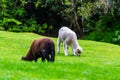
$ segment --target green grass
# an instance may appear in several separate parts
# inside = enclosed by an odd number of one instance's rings
[[[43,36],[38,35],[33,33],[16,33],[10,32],[0,31],[0,80],[51,80],[55,79],[56,80],[62,79],[62,80],[66,79],[67,80],[120,80],[120,46],[107,43],[98,42],[85,40],[79,40],[79,43],[83,49],[83,52],[80,57],[74,56],[72,56],[71,49],[70,47],[69,50],[69,54],[68,56],[64,56],[62,44],[61,47],[61,52],[62,53],[58,54],[56,52],[55,61],[54,63],[45,62],[41,62],[41,59],[37,60],[39,61],[35,63],[34,61],[32,62],[23,61],[22,62],[21,57],[26,55],[27,51],[28,51],[31,44],[34,39],[42,38]],[[57,38],[51,38],[55,43],[56,47],[57,45]]]

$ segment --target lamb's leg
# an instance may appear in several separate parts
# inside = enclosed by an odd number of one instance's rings
[[[36,63],[37,61],[37,53],[33,52],[33,61],[34,59]]]
[[[75,51],[72,47],[72,51],[73,55],[76,55]]]
[[[58,36],[57,46],[58,44],[58,53],[60,53],[60,40]]]
[[[54,62],[55,58],[54,60],[55,54],[55,50],[54,47],[51,51],[51,56],[50,54],[51,58],[50,61]]]
[[[48,55],[47,53],[46,58],[48,62],[51,61],[51,60],[49,56],[49,53]]]
[[[75,55],[76,55],[75,50],[73,47],[73,45],[71,45],[72,49],[72,54]]]
[[[44,56],[43,54],[41,59],[43,63],[45,60],[45,55]]]
[[[67,44],[68,43],[64,42],[64,50],[65,56],[68,56]]]

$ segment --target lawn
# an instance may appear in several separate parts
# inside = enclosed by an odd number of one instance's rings
[[[85,40],[79,40],[79,43],[83,49],[83,52],[80,57],[76,56],[72,56],[71,49],[70,47],[69,50],[69,54],[68,56],[64,56],[63,50],[63,46],[61,44],[61,52],[59,55],[56,51],[55,62],[52,63],[47,61],[43,62],[39,58],[38,62],[34,62],[22,61],[20,57],[25,56],[33,40],[44,37],[33,33],[16,33],[12,32],[0,31],[0,80],[65,80],[63,79],[70,80],[120,80],[120,46],[112,44],[100,42]],[[57,51],[57,38],[52,38],[54,37],[50,38],[55,42],[56,48]]]

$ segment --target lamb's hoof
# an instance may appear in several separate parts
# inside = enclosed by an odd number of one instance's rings
[[[68,56],[68,54],[65,54],[65,56]]]

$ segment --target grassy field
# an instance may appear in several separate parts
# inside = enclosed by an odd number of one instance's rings
[[[26,55],[31,43],[34,39],[36,39],[44,37],[33,33],[16,33],[10,32],[0,31],[0,80],[66,80],[64,79],[69,80],[120,80],[120,46],[107,43],[98,42],[85,40],[79,40],[79,43],[83,49],[84,50],[80,57],[74,56],[72,56],[71,49],[70,47],[69,50],[69,54],[68,56],[64,56],[62,44],[61,47],[61,53],[59,54],[56,53],[55,60],[55,62],[53,63],[46,62],[42,63],[40,58],[38,61],[39,62],[32,62],[22,61],[21,58],[22,56]],[[57,45],[57,38],[51,38],[55,43],[56,47]]]

